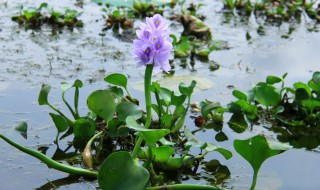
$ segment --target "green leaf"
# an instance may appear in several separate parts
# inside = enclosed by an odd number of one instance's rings
[[[190,48],[189,38],[187,37],[181,37],[181,41],[180,42],[176,44],[174,52],[174,55],[177,57],[187,57],[189,54],[189,46]]]
[[[153,155],[153,159],[155,162],[166,163],[174,152],[174,149],[172,147],[168,146],[161,146],[159,147],[153,147],[152,150]]]
[[[188,96],[184,95],[176,96],[173,92],[171,95],[171,105],[173,105],[177,107],[181,106],[185,101],[187,97]]]
[[[301,103],[301,105],[307,109],[307,110],[311,111],[315,108],[320,107],[320,100],[314,100],[310,99],[308,100],[303,100]]]
[[[191,95],[192,94],[196,84],[196,81],[193,80],[189,86],[187,86],[183,83],[182,82],[179,86],[179,89],[180,93],[189,97],[190,99]]]
[[[76,120],[74,124],[73,131],[75,137],[84,138],[89,138],[93,136],[95,132],[96,128],[96,125],[94,121],[88,118],[81,118],[77,120]]]
[[[237,99],[242,99],[246,101],[248,100],[248,98],[246,94],[238,90],[234,90],[232,93],[234,97],[239,98]]]
[[[27,133],[28,127],[27,123],[23,121],[24,122],[20,122],[15,128],[16,131],[20,132],[21,135],[26,139],[27,139]]]
[[[103,79],[105,80],[105,81],[109,83],[114,85],[119,86],[126,88],[127,88],[127,77],[124,75],[119,73],[115,73],[110,75],[109,75]]]
[[[128,116],[126,120],[127,126],[128,128],[133,129],[139,132],[138,135],[142,137],[146,142],[149,146],[151,146],[153,145],[165,136],[170,133],[170,130],[168,129],[147,129],[138,124],[135,119],[131,116]]]
[[[138,164],[131,156],[128,152],[122,151],[118,151],[120,152],[115,152],[109,155],[102,164],[98,174],[98,182],[100,186],[103,190],[122,190],[126,189],[135,190],[140,190],[144,189],[147,183],[149,178],[149,174],[148,170]]]
[[[167,140],[164,138],[160,139],[159,142],[163,145],[165,145],[172,146],[176,144],[172,142]]]
[[[51,113],[49,113],[57,129],[58,133],[60,133],[66,131],[68,127],[68,123],[66,119],[63,116]]]
[[[234,113],[228,123],[229,127],[235,131],[235,132],[240,133],[244,132],[248,127],[248,125],[245,119],[243,114],[239,113]]]
[[[247,160],[252,167],[254,171],[254,178],[256,178],[258,174],[259,170],[261,166],[265,160],[271,157],[279,154],[291,148],[291,146],[285,144],[277,143],[268,143],[265,137],[261,135],[258,135],[253,137],[246,140],[235,140],[234,143],[234,147],[237,152],[246,160]],[[256,181],[256,179],[253,180]]]
[[[320,72],[315,72],[313,75],[312,80],[311,80],[308,82],[308,86],[314,90],[314,91],[319,92],[320,92]]]
[[[39,106],[40,105],[46,105],[50,104],[48,102],[48,95],[50,91],[51,87],[50,85],[43,84],[41,88],[40,93],[38,99]]]
[[[172,119],[173,119],[171,114],[163,114],[161,117],[161,125],[163,128],[170,129],[172,123]]]
[[[220,104],[219,102],[210,102],[208,103],[207,103],[203,106],[201,108],[201,113],[204,118],[208,116],[207,115],[215,109],[222,106]]]
[[[170,37],[173,39],[172,46],[175,46],[177,43],[177,38],[174,34],[170,34]]]
[[[207,48],[203,49],[199,50],[201,51],[196,52],[196,55],[202,57],[208,57],[211,52],[211,50]]]
[[[135,104],[131,102],[122,102],[117,106],[116,110],[118,115],[118,119],[122,121],[125,121],[128,116],[132,116],[135,120],[140,119],[142,116],[142,112],[139,107]]]
[[[296,89],[300,89],[301,88],[305,90],[308,94],[308,96],[311,96],[311,91],[307,84],[300,82],[298,82],[294,84],[294,86]]]
[[[98,90],[92,93],[91,93],[87,99],[87,105],[89,109],[107,122],[111,120],[116,110],[116,106],[117,104],[115,102],[116,97],[115,96],[111,91],[107,90]]]
[[[108,122],[108,128],[110,133],[108,134],[112,137],[120,137],[118,136],[127,137],[129,135],[130,129],[125,126],[126,125],[121,125],[123,122],[117,119],[112,119],[112,120]]]
[[[163,99],[167,107],[168,106],[171,104],[171,95],[173,92],[166,88],[162,88],[162,86],[159,90],[159,93],[160,95]]]
[[[254,89],[254,96],[257,101],[261,104],[267,106],[275,106],[280,102],[281,98],[280,93],[276,91],[276,88],[270,85],[263,83],[259,83]]]
[[[183,126],[185,122],[185,119],[187,111],[185,111],[177,121],[173,127],[172,126],[171,132],[174,133],[180,130]]]

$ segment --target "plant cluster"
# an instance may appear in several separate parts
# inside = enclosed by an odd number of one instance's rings
[[[66,27],[70,29],[71,31],[75,27],[83,27],[83,22],[77,18],[82,14],[75,10],[70,9],[66,9],[64,13],[48,9],[48,5],[47,3],[43,3],[37,8],[33,7],[29,7],[25,9],[21,6],[20,5],[19,15],[15,16],[12,17],[12,20],[18,22],[20,26],[25,26],[26,29],[40,29],[42,25],[47,24],[53,27],[53,29],[60,29]]]
[[[114,32],[118,32],[120,28],[123,30],[128,29],[133,27],[133,21],[127,18],[130,18],[126,12],[125,9],[117,9],[111,12],[113,13],[109,13],[110,11],[110,10],[105,8],[102,10],[109,15],[103,17],[107,20],[106,21],[105,28],[102,30],[107,30],[112,29]]]
[[[289,21],[293,19],[299,21],[300,21],[304,11],[310,18],[320,22],[320,12],[319,8],[320,4],[319,3],[317,8],[313,7],[315,6],[316,1],[312,1],[308,2],[304,0],[276,0],[278,1],[270,0],[265,0],[253,2],[250,0],[224,0],[224,9],[232,12],[235,11],[240,15],[244,15],[249,16],[253,14],[257,17],[265,19],[269,22],[275,22],[280,23],[283,21]]]
[[[239,133],[243,132],[249,127],[248,122],[254,124],[262,120],[266,120],[274,124],[272,130],[283,133],[283,138],[281,139],[296,137],[308,133],[308,131],[317,131],[320,125],[320,72],[314,72],[312,79],[307,82],[309,83],[298,82],[294,83],[292,87],[285,86],[284,80],[287,74],[283,75],[282,77],[270,76],[266,77],[266,82],[260,82],[247,93],[236,90],[232,92],[233,96],[237,98],[237,101],[232,102],[226,107],[222,107],[219,103],[206,101],[201,103],[201,114],[207,124],[211,125],[212,121],[216,125],[223,123],[223,115],[226,111],[232,113],[232,116],[228,122],[230,128]],[[316,145],[310,146],[306,145],[307,148],[315,148],[320,143],[320,139],[316,137]],[[282,126],[287,128],[289,131],[281,129]],[[296,142],[291,144],[299,147]]]
[[[74,139],[72,143],[75,149],[81,151],[82,161],[84,168],[60,163],[55,155],[51,158],[40,152],[20,145],[0,134],[0,138],[20,150],[40,160],[51,168],[71,174],[97,178],[100,187],[104,190],[124,189],[139,190],[183,189],[196,190],[204,189],[209,190],[220,190],[217,186],[192,184],[171,184],[167,174],[177,173],[181,175],[189,171],[188,175],[195,176],[200,164],[207,173],[213,170],[225,172],[227,176],[231,173],[216,160],[204,162],[204,157],[209,153],[214,151],[229,159],[233,156],[231,152],[210,142],[202,142],[184,125],[191,103],[191,97],[197,82],[193,81],[189,86],[182,83],[179,86],[179,94],[151,81],[153,69],[158,70],[170,71],[168,56],[172,48],[171,41],[165,20],[159,14],[147,19],[147,24],[142,23],[137,34],[139,39],[134,41],[134,54],[139,66],[146,66],[144,83],[145,101],[146,107],[145,111],[139,107],[139,102],[131,96],[127,88],[128,82],[127,77],[119,73],[108,75],[104,80],[112,86],[92,92],[87,99],[88,114],[84,115],[79,114],[79,94],[83,84],[80,80],[76,80],[72,85],[64,82],[59,85],[62,91],[62,100],[72,116],[72,118],[52,105],[49,100],[50,85],[43,85],[38,98],[39,105],[46,105],[52,109],[54,113],[49,113],[57,129],[56,144],[67,136],[73,135]],[[254,175],[251,190],[255,188],[258,172],[263,162],[270,157],[282,153],[291,147],[277,143],[269,143],[264,136],[258,135],[246,140],[234,140],[234,149],[250,163],[254,171]],[[27,126],[25,122],[15,128],[25,137],[27,136]],[[74,89],[73,105],[66,99],[65,95],[70,89]],[[317,73],[309,85],[313,90],[319,86]],[[224,178],[213,172],[212,176],[218,181]],[[206,114],[211,114],[212,109],[207,106]],[[196,149],[200,150],[198,155],[190,153]],[[152,118],[152,109],[158,116]],[[214,109],[222,113],[225,109]],[[268,89],[273,87],[259,84]],[[277,78],[273,78],[273,84],[277,82]],[[156,101],[152,103],[152,94]],[[316,111],[313,107],[311,114]],[[215,179],[207,179],[212,182]],[[64,133],[60,138],[60,133]],[[270,90],[261,90],[265,92]]]

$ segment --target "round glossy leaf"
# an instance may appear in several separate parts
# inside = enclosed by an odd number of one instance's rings
[[[162,146],[158,147],[154,147],[152,148],[153,158],[155,162],[166,163],[174,152],[174,149],[172,147],[168,146]]]
[[[127,86],[127,77],[124,75],[119,73],[115,73],[113,74],[112,74],[106,77],[105,78],[104,80],[109,83],[114,85],[119,86],[126,88]]]
[[[107,122],[112,119],[116,109],[116,106],[114,94],[110,91],[106,90],[98,90],[89,95],[89,96],[87,99],[87,104],[89,109]]]
[[[244,93],[238,90],[234,90],[232,93],[234,97],[239,98],[237,99],[242,99],[246,101],[247,101],[247,95]]]
[[[274,76],[267,76],[266,83],[267,81],[267,83],[272,85],[273,84],[282,82],[282,79],[278,77]]]
[[[88,118],[81,118],[77,120],[76,120],[74,124],[73,131],[75,137],[84,138],[89,138],[93,136],[96,129],[96,125],[94,121]]]
[[[280,102],[281,98],[280,93],[276,91],[275,87],[268,85],[257,85],[254,90],[254,95],[256,100],[261,104],[267,106],[275,106]]]
[[[128,116],[132,116],[135,120],[140,119],[142,115],[142,112],[140,108],[135,104],[131,102],[122,102],[117,106],[116,110],[118,115],[118,119],[122,121],[125,121]]]
[[[285,144],[277,143],[268,143],[265,137],[261,135],[258,135],[246,140],[235,140],[234,143],[234,147],[237,152],[245,159],[248,161],[256,173],[258,172],[263,162],[270,157],[277,155],[291,148],[292,147]]]
[[[301,88],[305,90],[308,94],[308,96],[311,96],[311,91],[307,84],[300,82],[298,82],[294,84],[294,86],[297,90]]]
[[[113,153],[106,158],[101,167],[98,174],[98,182],[100,186],[103,190],[143,190],[147,183],[149,178],[149,174],[147,170],[143,167],[138,164],[131,156],[128,152],[121,151]]]

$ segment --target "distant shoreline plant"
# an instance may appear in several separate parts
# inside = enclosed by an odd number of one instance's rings
[[[46,24],[52,26],[53,31],[54,30],[59,30],[65,27],[66,27],[71,30],[72,30],[76,27],[83,27],[83,22],[77,18],[82,14],[78,12],[78,11],[70,9],[66,9],[64,12],[60,12],[52,10],[48,10],[48,5],[47,3],[43,3],[37,8],[33,7],[29,7],[25,9],[24,9],[23,5],[20,6],[19,15],[14,16],[13,15],[12,20],[16,22],[21,26],[23,26],[27,29],[40,29],[42,25]]]

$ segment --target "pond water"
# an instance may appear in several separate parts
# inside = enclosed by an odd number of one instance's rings
[[[43,83],[53,86],[49,98],[57,107],[62,108],[58,84],[63,81],[72,82],[76,79],[81,79],[86,84],[80,91],[81,111],[84,115],[87,111],[85,107],[86,98],[93,90],[102,89],[107,85],[102,81],[105,76],[114,72],[120,72],[130,77],[129,87],[135,97],[143,103],[143,93],[135,87],[141,83],[145,68],[137,68],[131,54],[132,44],[121,40],[109,30],[104,37],[100,36],[105,21],[102,16],[101,7],[93,3],[85,2],[82,8],[75,6],[76,1],[61,2],[47,0],[46,2],[56,9],[75,8],[83,12],[80,18],[84,23],[84,27],[71,32],[65,29],[61,34],[51,36],[51,29],[44,27],[38,31],[26,31],[10,20],[12,16],[18,13],[17,5],[23,4],[25,7],[37,5],[43,2],[38,0],[30,1],[21,0],[15,1],[5,1],[1,0],[0,5],[0,132],[4,134],[25,146],[36,149],[42,146],[48,146],[47,155],[51,156],[55,154],[57,147],[53,142],[56,133],[54,125],[48,114],[49,110],[46,106],[40,107],[37,102],[38,94]],[[271,75],[280,76],[287,72],[286,84],[290,85],[298,81],[307,82],[311,77],[313,72],[320,70],[319,54],[320,36],[318,32],[309,32],[312,21],[305,19],[299,24],[295,24],[295,31],[286,38],[280,37],[288,33],[289,24],[284,24],[279,27],[275,26],[264,26],[266,35],[260,35],[256,32],[259,26],[253,17],[248,24],[241,23],[238,18],[234,18],[227,22],[221,11],[223,5],[222,1],[202,0],[204,1],[187,1],[186,6],[191,2],[200,2],[207,5],[200,8],[199,13],[206,16],[205,23],[210,26],[214,39],[227,41],[231,49],[211,52],[209,59],[220,64],[220,69],[213,72],[209,70],[209,64],[197,61],[193,70],[191,66],[183,67],[179,66],[179,61],[175,62],[174,76],[192,76],[205,78],[214,84],[210,89],[196,92],[191,101],[198,102],[205,99],[221,102],[224,106],[233,99],[231,93],[233,89],[248,90],[256,83],[265,80],[266,76]],[[71,178],[65,179],[68,175],[48,168],[37,160],[17,150],[0,140],[0,189],[49,189],[53,187],[50,183],[62,185],[58,189],[94,189],[98,186],[96,181],[91,181]],[[257,189],[282,190],[315,190],[320,188],[318,177],[320,173],[319,147],[311,151],[303,149],[292,149],[265,162],[260,171],[258,180]],[[226,124],[223,130],[230,140],[221,143],[214,140],[216,132],[212,130],[195,133],[198,138],[204,141],[213,142],[233,152],[233,157],[229,160],[225,160],[222,156],[215,153],[210,153],[205,160],[217,159],[231,171],[231,178],[225,181],[224,186],[234,189],[244,190],[249,188],[253,172],[249,164],[234,151],[232,143],[235,138],[244,139],[260,133],[265,134],[270,140],[277,141],[277,135],[262,127],[269,125],[254,126],[252,131],[248,131],[242,134],[234,133]],[[27,141],[12,129],[21,121],[28,121],[28,136]],[[173,22],[172,27],[175,35],[179,36],[184,28]],[[191,118],[185,124],[193,130],[196,129]],[[188,182],[205,184],[208,182],[189,179]],[[153,80],[161,79],[165,76],[159,73]],[[247,31],[252,38],[249,43],[246,38]],[[65,149],[67,144],[63,144],[60,148]]]

